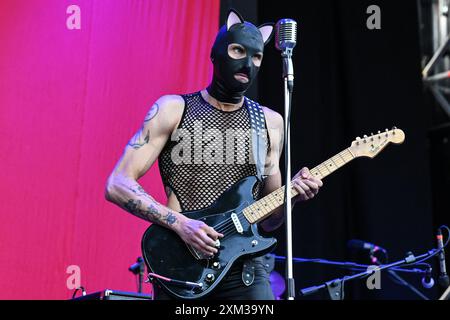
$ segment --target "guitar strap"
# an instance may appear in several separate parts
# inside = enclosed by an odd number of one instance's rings
[[[264,174],[265,168],[265,164],[267,153],[267,133],[264,113],[262,107],[256,102],[244,96],[246,106],[250,116],[251,135],[252,147],[251,151],[252,153],[254,162],[256,166],[257,176],[260,181],[263,181],[266,177]]]
[[[264,175],[267,152],[267,133],[264,113],[262,107],[256,102],[246,97],[245,98],[245,104],[250,115],[251,137],[252,147],[251,151],[256,168],[257,176],[260,181],[264,181],[267,175]],[[242,279],[244,285],[249,286],[253,284],[255,277],[255,264],[253,259],[248,259],[243,262]]]

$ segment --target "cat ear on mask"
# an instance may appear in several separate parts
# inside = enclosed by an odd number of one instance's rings
[[[273,34],[274,28],[274,23],[264,23],[264,24],[259,26],[258,28],[261,33],[263,38],[264,44],[265,46],[271,39]]]
[[[232,9],[230,9],[227,16],[227,31],[229,31],[229,30],[233,25],[241,23],[244,23],[244,19],[242,17],[236,10]]]

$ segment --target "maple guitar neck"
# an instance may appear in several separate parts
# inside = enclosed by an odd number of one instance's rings
[[[349,147],[310,170],[312,175],[320,179],[324,178],[357,157],[367,157],[372,158],[379,154],[390,143],[399,144],[403,143],[405,136],[404,131],[395,127],[391,130],[386,129],[384,132],[378,131],[378,134],[364,135],[363,138],[357,137]],[[243,213],[249,223],[253,224],[263,220],[273,213],[273,211],[284,204],[285,187],[283,186],[244,209]],[[291,187],[290,194],[291,198],[298,194],[295,188]]]
[[[244,209],[243,214],[250,223],[256,223],[263,220],[272,214],[276,209],[284,204],[285,186],[282,186],[276,190]],[[357,157],[351,153],[350,148],[346,148],[346,149],[332,157],[310,170],[311,175],[321,180]],[[291,187],[291,198],[298,194],[297,190],[293,187]]]

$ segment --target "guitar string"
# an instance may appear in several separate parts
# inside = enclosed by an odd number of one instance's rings
[[[221,239],[223,239],[228,236],[236,232],[237,230],[235,228],[234,223],[230,223],[221,233],[223,233],[224,237]],[[246,220],[242,213],[239,213],[238,216],[238,218],[240,215],[243,219],[244,217],[244,225]],[[242,222],[240,218],[239,218],[239,222],[240,221],[242,225]]]
[[[230,227],[233,229],[234,225],[231,218],[228,218],[212,228],[221,233],[229,231]],[[273,210],[279,206],[279,201],[278,201],[274,198],[275,194],[271,196],[272,199],[268,198],[264,201],[269,203],[265,205],[273,205]],[[241,222],[240,218],[244,218],[244,224],[246,220],[248,224],[248,222],[246,218],[245,218],[242,212],[236,215],[238,216],[238,217]],[[275,191],[276,195],[278,195],[278,191],[279,190]]]
[[[220,226],[221,224],[221,228],[217,228],[217,226],[213,226],[214,229],[219,232],[223,234],[224,236],[225,237],[227,233],[231,230],[233,230],[234,224],[231,218],[229,218],[219,224]],[[237,214],[239,221],[241,221],[242,220],[238,217],[240,216],[243,216],[242,212]]]
[[[217,226],[212,227],[217,231],[221,233],[227,232],[230,228],[234,226],[234,224],[231,218],[227,218],[224,222],[227,222],[224,224],[223,222],[221,228],[217,228]],[[242,215],[242,213],[238,213],[237,216],[240,222],[239,215]]]
[[[351,160],[353,157],[352,153],[347,149],[346,149],[335,155],[335,157],[340,156],[342,159],[343,164],[336,163],[337,159],[335,160],[332,158],[322,163],[318,166],[312,170],[316,169],[322,175],[322,171],[326,171],[331,174],[331,172],[326,163],[331,161],[337,169]],[[231,218],[228,218],[215,226],[212,227],[217,231],[224,234],[224,237],[230,234],[230,231],[233,231],[234,224]],[[276,206],[276,207],[280,205],[275,201],[277,200],[268,198],[266,198],[266,202],[270,202],[268,203]],[[279,194],[277,189],[274,193],[271,198]],[[237,218],[243,217],[243,213],[239,213]],[[348,157],[351,159],[346,159]],[[283,187],[279,188],[282,189]]]
[[[228,218],[218,224],[211,227],[213,228],[218,232],[222,233],[221,228],[223,227],[225,230],[231,223],[232,225],[232,218]]]

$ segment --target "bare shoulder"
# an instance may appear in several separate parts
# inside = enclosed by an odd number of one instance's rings
[[[150,120],[155,119],[157,123],[167,129],[175,129],[182,117],[185,103],[183,98],[179,95],[163,95],[157,99],[148,111],[145,117],[145,123],[150,123]]]
[[[170,106],[174,107],[175,108],[184,106],[184,99],[180,96],[182,95],[164,95],[159,98],[158,98],[157,102],[161,104],[161,105]]]
[[[179,113],[180,117],[183,112],[185,103],[183,98],[179,95],[163,95],[156,101],[152,107],[152,109],[156,107],[158,110],[160,112],[167,116],[169,116],[176,117]]]
[[[276,129],[282,129],[283,127],[283,117],[277,112],[267,107],[263,106],[262,107],[266,120],[268,129],[269,128]]]

